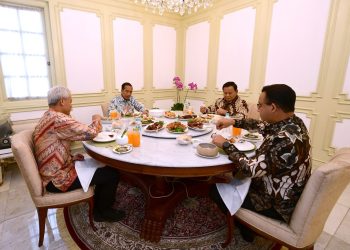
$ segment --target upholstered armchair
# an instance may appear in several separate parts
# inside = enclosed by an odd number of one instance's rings
[[[34,149],[32,135],[34,130],[24,130],[14,135],[11,140],[12,150],[22,175],[26,183],[33,201],[37,209],[39,221],[39,247],[42,246],[44,237],[45,227],[45,223],[47,216],[47,212],[49,208],[60,208],[84,201],[89,203],[89,218],[90,224],[95,231],[96,229],[93,223],[93,218],[92,214],[93,208],[93,201],[94,191],[91,186],[87,192],[84,192],[82,188],[68,192],[62,193],[52,193],[46,192],[42,185],[42,184],[34,154]]]
[[[290,249],[313,249],[314,244],[322,232],[327,219],[332,209],[336,203],[339,197],[350,181],[350,148],[342,148],[326,163],[314,170],[299,200],[290,220],[289,224],[272,219],[243,208],[239,209],[234,218],[264,237],[272,240],[276,242],[275,249],[280,249],[282,244]],[[232,237],[233,217],[229,214],[227,215],[228,229],[228,235],[226,241],[223,245],[225,248],[230,242]]]

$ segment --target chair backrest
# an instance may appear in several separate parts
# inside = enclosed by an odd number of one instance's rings
[[[108,117],[109,113],[108,115],[108,111],[109,103],[104,103],[102,104],[101,105],[101,109],[104,117]]]
[[[248,118],[257,119],[255,120],[260,120],[260,115],[257,109],[257,108],[256,104],[252,103],[248,103],[248,112],[246,117]]]
[[[313,244],[321,233],[328,217],[332,209],[336,203],[339,197],[350,181],[350,148],[342,148],[331,158],[329,162],[324,164],[316,169],[312,174],[299,200],[291,218],[290,225],[291,229],[299,236],[298,245],[304,245],[302,246]]]
[[[39,173],[37,164],[34,153],[34,147],[32,135],[33,135],[33,130],[24,130],[15,134],[11,139],[11,145],[13,153],[19,168],[26,183],[32,197],[42,196],[42,191],[43,191],[41,178]]]

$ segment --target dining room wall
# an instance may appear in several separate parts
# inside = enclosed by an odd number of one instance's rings
[[[249,102],[256,103],[262,87],[267,84],[278,83],[286,83],[293,87],[297,94],[296,112],[308,126],[313,148],[313,161],[315,167],[327,161],[337,148],[349,145],[350,135],[347,131],[350,127],[350,65],[349,61],[350,49],[350,1],[346,0],[216,0],[211,8],[182,16],[166,13],[162,16],[147,10],[141,5],[127,0],[116,1],[112,0],[7,0],[6,2],[17,4],[38,4],[46,6],[51,37],[50,46],[53,56],[52,60],[53,84],[67,86],[72,90],[73,96],[74,116],[85,123],[90,119],[85,115],[98,112],[100,104],[107,102],[120,92],[121,82],[130,81],[134,86],[134,96],[149,108],[155,107],[168,108],[175,102],[177,97],[172,80],[175,75],[180,76],[184,83],[197,82],[199,89],[195,92],[189,90],[187,99],[197,111],[202,103],[208,105],[222,95],[221,86],[225,81],[234,80],[238,85],[240,95]],[[2,94],[0,98],[0,116],[11,115],[15,121],[22,122],[30,117],[37,119],[46,107],[46,100],[32,100],[10,101]],[[182,91],[180,97],[182,102],[187,91]]]

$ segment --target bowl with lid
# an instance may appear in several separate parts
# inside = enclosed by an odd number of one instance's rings
[[[203,142],[205,143],[199,143],[196,148],[198,154],[209,157],[213,157],[217,156],[218,152],[218,148],[215,144],[211,143],[207,143]]]

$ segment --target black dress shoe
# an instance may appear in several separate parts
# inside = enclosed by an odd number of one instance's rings
[[[245,241],[250,243],[254,241],[256,235],[254,231],[242,224],[238,222],[236,222],[236,224],[240,231],[240,233],[242,237]]]
[[[94,221],[99,222],[116,222],[120,221],[124,219],[126,215],[124,211],[123,210],[107,209],[102,212],[96,211],[94,211]]]

